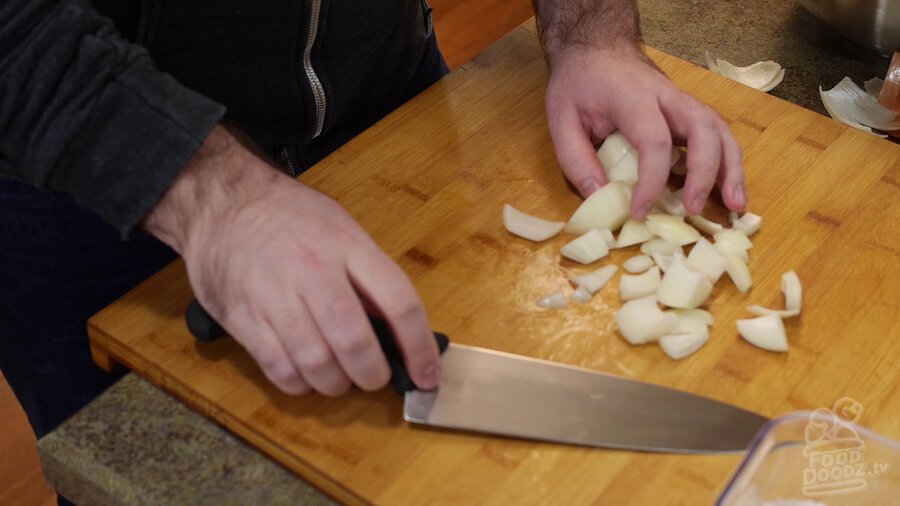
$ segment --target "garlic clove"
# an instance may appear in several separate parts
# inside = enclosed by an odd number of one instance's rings
[[[535,303],[542,308],[551,309],[557,309],[565,307],[568,303],[564,295],[560,292],[556,292],[542,298]]]
[[[621,334],[631,344],[641,344],[654,340],[668,332],[678,321],[678,317],[674,314],[660,310],[655,297],[651,295],[625,302],[616,313],[614,318]]]
[[[660,284],[657,294],[659,302],[669,307],[687,309],[699,307],[708,297],[712,289],[712,285],[704,274],[688,269],[683,262],[675,261],[670,266]]]
[[[506,203],[503,208],[503,220],[505,228],[511,233],[529,240],[537,242],[542,241],[554,236],[562,230],[565,225],[565,222],[552,221],[538,218],[523,212]]]
[[[621,248],[645,242],[653,238],[653,234],[649,230],[644,222],[630,219],[622,225],[616,244],[615,248]]]
[[[622,264],[623,268],[630,273],[642,273],[653,267],[654,263],[653,259],[645,255],[638,255],[630,258]]]
[[[710,236],[712,236],[726,229],[722,225],[698,215],[687,216],[686,220],[694,226],[694,227]]]
[[[686,223],[682,217],[660,214],[653,214],[647,216],[645,222],[649,230],[657,236],[671,243],[681,246],[696,242],[700,237],[699,232],[690,225]]]
[[[736,323],[739,334],[746,340],[752,344],[763,349],[771,351],[787,351],[788,347],[786,332],[781,318],[776,315],[767,315],[751,319],[736,320]]]
[[[802,302],[802,286],[799,278],[794,271],[788,271],[782,275],[782,279],[781,290],[785,298],[785,308],[788,310],[795,310],[800,311]]]
[[[687,267],[692,270],[703,273],[712,284],[715,284],[725,271],[727,264],[727,260],[709,241],[704,238],[700,238],[693,247],[686,260]]]
[[[563,246],[561,250],[562,255],[568,258],[583,264],[589,264],[607,255],[609,251],[607,244],[599,230],[592,229]]]
[[[832,89],[825,91],[820,87],[820,96],[827,111],[831,117],[847,125],[883,137],[887,136],[873,132],[872,128],[885,131],[891,131],[900,129],[900,124],[896,117],[896,113],[878,103],[876,98],[858,87],[849,77],[845,77]]]
[[[607,228],[611,230],[617,230],[628,220],[630,213],[631,192],[629,187],[620,181],[611,181],[590,195],[576,210],[565,227],[566,232],[572,234],[583,234],[592,229],[600,229]]]
[[[592,295],[604,287],[611,279],[617,270],[617,265],[607,265],[587,274],[572,276],[569,280],[580,288],[584,288]]]
[[[655,293],[659,287],[661,278],[659,267],[654,267],[641,274],[637,275],[622,275],[619,282],[620,298],[624,301],[635,299],[647,296]]]

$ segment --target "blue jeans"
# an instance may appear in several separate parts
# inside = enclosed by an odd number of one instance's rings
[[[176,258],[172,250],[152,237],[145,236],[122,242],[114,229],[95,215],[76,206],[67,194],[41,191],[17,182],[0,180],[0,368],[22,406],[37,437],[43,436],[101,393],[123,374],[107,374],[94,365],[90,356],[86,328],[88,318]],[[407,99],[417,94],[449,71],[432,34],[417,73],[407,87]],[[365,125],[358,121],[331,134],[329,142],[293,148],[306,167],[379,119],[372,117]]]

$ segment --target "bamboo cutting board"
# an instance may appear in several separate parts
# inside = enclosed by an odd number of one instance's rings
[[[613,251],[610,258],[588,268],[560,259],[559,250],[570,236],[535,244],[511,236],[502,228],[501,209],[505,202],[546,218],[565,220],[581,202],[560,173],[545,123],[543,96],[547,74],[530,21],[322,162],[300,179],[341,202],[410,276],[423,297],[434,326],[457,342],[557,361],[668,386],[724,400],[772,417],[796,409],[828,408],[838,398],[851,395],[867,408],[862,423],[895,439],[900,438],[900,366],[900,147],[725,79],[670,56],[650,50],[651,57],[679,85],[714,106],[731,125],[745,153],[750,209],[765,218],[750,255],[755,287],[742,295],[725,279],[715,287],[709,307],[716,320],[709,343],[696,354],[676,363],[654,345],[631,347],[617,333],[611,317],[619,305],[616,279],[588,303],[554,311],[539,310],[533,302],[555,290],[572,291],[565,277],[611,262],[618,264],[636,253],[637,247]],[[270,386],[247,354],[228,338],[211,344],[195,344],[181,320],[192,294],[179,260],[91,319],[89,326],[95,360],[106,368],[120,362],[225,426],[335,498],[348,503],[415,504],[539,503],[700,504],[712,502],[740,461],[740,456],[675,456],[592,449],[416,428],[401,420],[402,399],[392,392],[353,392],[339,399],[283,396]],[[752,347],[738,337],[734,323],[751,303],[781,308],[780,276],[793,268],[804,283],[804,309],[801,318],[786,320],[791,351],[780,355]],[[710,202],[705,214],[724,223],[725,210]]]

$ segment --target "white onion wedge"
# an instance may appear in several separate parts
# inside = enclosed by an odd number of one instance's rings
[[[638,178],[638,156],[636,151],[630,151],[612,167],[606,171],[610,181],[619,181],[631,186],[637,182]]]
[[[601,235],[609,250],[610,249],[614,248],[616,244],[616,240],[611,231],[607,227],[602,229],[598,229]]]
[[[786,332],[781,318],[776,315],[767,315],[751,319],[737,320],[736,323],[739,334],[746,340],[752,344],[765,350],[782,352],[787,351],[788,347]]]
[[[771,315],[775,315],[782,318],[794,317],[800,314],[800,309],[794,309],[790,310],[788,309],[782,310],[766,308],[758,305],[754,305],[747,307],[747,311],[759,316]]]
[[[708,328],[702,332],[678,334],[668,334],[660,337],[659,342],[662,349],[669,357],[675,360],[680,360],[694,353],[708,341],[709,335]]]
[[[671,215],[685,217],[687,213],[682,200],[683,198],[683,189],[673,192],[672,192],[665,187],[656,203],[667,213]]]
[[[824,106],[831,117],[847,125],[883,137],[887,136],[872,131],[872,128],[885,131],[890,131],[900,129],[900,124],[897,120],[896,113],[878,103],[876,98],[857,86],[849,77],[845,77],[832,89],[824,91],[820,85],[819,91]]]
[[[695,308],[691,309],[674,309],[670,311],[674,312],[681,320],[683,318],[694,319],[702,322],[708,326],[712,326],[714,323],[714,318],[710,312],[702,309]]]
[[[626,260],[622,265],[624,269],[630,273],[642,273],[653,267],[654,263],[653,259],[645,255],[637,255]]]
[[[752,247],[752,243],[745,234],[737,230],[725,230],[714,235],[715,247],[724,254],[729,253],[736,253],[745,252]]]
[[[634,151],[633,147],[621,132],[616,131],[607,136],[597,151],[597,157],[609,177],[609,171],[619,163],[625,156]]]
[[[568,303],[566,298],[561,292],[557,292],[542,298],[535,303],[542,308],[551,309],[557,309],[565,307]]]
[[[686,262],[687,267],[692,270],[703,273],[712,284],[715,284],[725,271],[727,264],[726,258],[707,240],[701,237],[696,243],[687,257]]]
[[[659,267],[653,267],[642,274],[636,275],[622,275],[619,282],[620,298],[624,301],[632,300],[654,294],[660,286],[661,277]]]
[[[728,215],[733,229],[741,232],[748,237],[750,237],[760,230],[762,219],[759,215],[748,212],[739,217],[733,212]]]
[[[603,288],[612,278],[618,269],[616,265],[607,265],[587,274],[579,275],[571,277],[570,281],[579,287],[584,289],[593,294]]]
[[[520,237],[536,242],[543,241],[559,233],[565,226],[565,222],[552,221],[538,218],[523,212],[506,203],[503,208],[503,220],[505,228],[511,233]]]
[[[712,236],[726,229],[722,225],[698,215],[687,216],[687,221],[693,225],[694,227],[710,236]]]
[[[653,234],[649,230],[644,222],[630,219],[623,224],[616,243],[616,248],[621,248],[645,242],[653,238]]]
[[[583,264],[589,264],[607,255],[609,251],[607,244],[599,230],[595,229],[591,229],[574,240],[568,243],[561,248],[562,255],[568,258]]]
[[[788,271],[782,275],[781,290],[785,298],[785,308],[788,310],[795,310],[800,311],[802,302],[802,286],[799,278],[794,271]]]
[[[686,223],[682,217],[660,214],[653,214],[647,216],[645,222],[648,228],[652,233],[668,242],[682,246],[696,242],[700,237],[699,232],[690,225]]]
[[[655,238],[645,242],[641,246],[640,251],[646,255],[653,256],[654,253],[672,254],[676,251],[681,251],[681,247],[678,245],[660,238]]]
[[[670,265],[661,282],[657,295],[659,302],[669,307],[686,309],[695,308],[702,304],[708,297],[712,289],[712,285],[704,274],[688,269],[683,262],[675,261]]]
[[[589,301],[592,297],[592,293],[583,287],[579,287],[574,290],[571,296],[572,300],[578,303],[585,303]]]
[[[622,336],[631,344],[642,344],[664,335],[678,322],[678,318],[675,314],[661,311],[657,304],[656,299],[653,295],[625,302],[615,315],[615,321]]]
[[[752,279],[749,267],[745,261],[737,253],[725,253],[726,262],[726,271],[738,291],[745,294],[752,286]]]
[[[779,64],[771,60],[758,62],[745,67],[738,67],[727,61],[720,58],[716,60],[716,68],[718,73],[728,78],[764,92],[767,92],[775,88],[783,79],[785,71]]]
[[[592,229],[600,229],[607,228],[611,230],[617,230],[629,218],[631,195],[629,187],[620,181],[612,181],[603,187],[597,190],[586,199],[576,210],[565,227],[566,232],[572,234],[583,234]]]
[[[655,263],[660,269],[664,273],[666,272],[674,260],[675,256],[673,253],[654,252],[651,256]]]
[[[671,328],[667,334],[658,339],[664,352],[672,358],[677,360],[685,357],[695,352],[709,339],[709,328],[706,318],[702,315],[701,310],[672,310],[678,317],[678,322]]]

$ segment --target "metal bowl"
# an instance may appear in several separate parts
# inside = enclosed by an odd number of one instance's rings
[[[900,0],[800,0],[801,4],[809,11],[847,37],[871,48],[883,55],[889,55],[896,51],[900,51]]]

